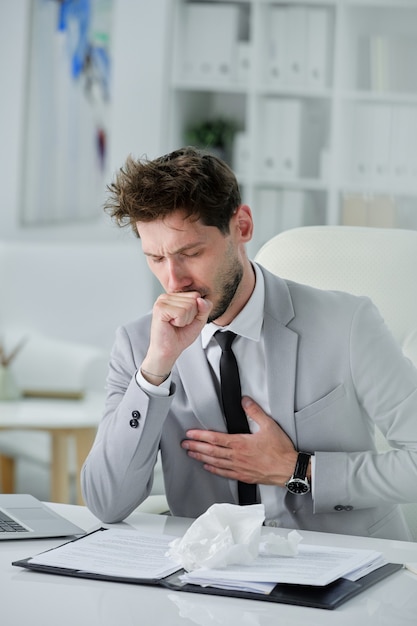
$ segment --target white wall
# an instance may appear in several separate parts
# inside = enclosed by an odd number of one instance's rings
[[[129,152],[136,156],[146,155],[153,157],[165,151],[165,142],[164,138],[166,114],[167,67],[169,46],[170,0],[114,0],[112,97],[109,142],[108,175],[110,180],[115,170],[121,166]],[[0,81],[1,86],[0,109],[0,239],[70,240],[107,240],[125,238],[126,234],[115,227],[101,211],[96,220],[79,224],[67,224],[63,226],[22,228],[19,222],[19,207],[22,178],[22,157],[24,146],[24,116],[30,10],[31,0],[0,0]]]

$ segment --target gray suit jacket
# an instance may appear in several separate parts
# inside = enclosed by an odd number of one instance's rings
[[[417,371],[403,355],[374,306],[369,300],[340,292],[323,291],[281,279],[263,269],[265,280],[264,328],[266,352],[266,371],[272,416],[288,434],[297,449],[315,452],[314,494],[292,496],[284,488],[272,487],[281,512],[275,522],[284,527],[388,538],[411,539],[397,503],[417,502]],[[173,515],[197,517],[215,502],[237,502],[236,482],[206,473],[201,464],[189,458],[180,445],[187,429],[198,428],[226,431],[223,416],[208,364],[199,338],[180,356],[173,371],[173,381],[170,397],[152,397],[138,386],[135,375],[147,350],[151,315],[119,328],[110,361],[106,408],[93,446],[82,471],[82,486],[86,504],[102,521],[113,522],[123,519],[146,498],[152,488],[153,470],[159,448],[162,457],[166,494]],[[374,440],[375,423],[395,449],[383,454],[376,454]],[[139,416],[139,426],[135,428],[130,425],[132,415]]]

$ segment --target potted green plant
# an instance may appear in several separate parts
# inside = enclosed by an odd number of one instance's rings
[[[205,149],[230,162],[233,140],[234,136],[238,129],[238,125],[236,121],[228,118],[217,117],[215,118],[204,120],[187,128],[186,133],[186,139],[188,144],[200,148]]]

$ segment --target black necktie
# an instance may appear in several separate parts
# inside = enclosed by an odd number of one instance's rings
[[[241,388],[239,374],[236,359],[231,347],[236,335],[236,334],[230,331],[218,332],[214,335],[222,350],[220,362],[220,372],[221,390],[224,414],[229,433],[248,433],[250,432],[246,416],[241,404]],[[256,504],[256,485],[240,482],[238,482],[239,503],[243,505],[252,504]]]

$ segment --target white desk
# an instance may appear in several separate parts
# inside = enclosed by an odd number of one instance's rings
[[[417,576],[405,570],[400,571],[333,611],[239,599],[174,592],[154,587],[62,577],[26,571],[11,565],[12,560],[28,557],[61,543],[61,540],[1,541],[0,550],[1,620],[4,625],[22,626],[28,624],[39,626],[136,626],[190,625],[209,626],[325,626],[329,625],[346,626],[415,626],[417,622]],[[417,543],[376,540],[302,531],[305,542],[379,549],[392,562],[417,561]],[[125,523],[140,529],[157,533],[165,532],[174,535],[182,535],[191,520],[134,512]],[[73,505],[53,504],[53,508],[87,530],[96,529],[100,522],[85,508]],[[285,535],[287,531],[276,529]]]
[[[94,439],[97,426],[102,414],[104,403],[104,394],[91,393],[81,400],[41,399],[25,399],[7,402],[0,402],[0,430],[37,430],[48,432],[51,437],[51,501],[58,502],[69,502],[69,484],[68,445],[71,438],[75,442],[76,456],[76,471],[79,478],[82,465],[90,449]],[[0,455],[0,477],[2,482],[0,486],[5,493],[13,493],[14,471],[14,459],[5,455]],[[77,503],[82,504],[79,480],[77,480]]]

